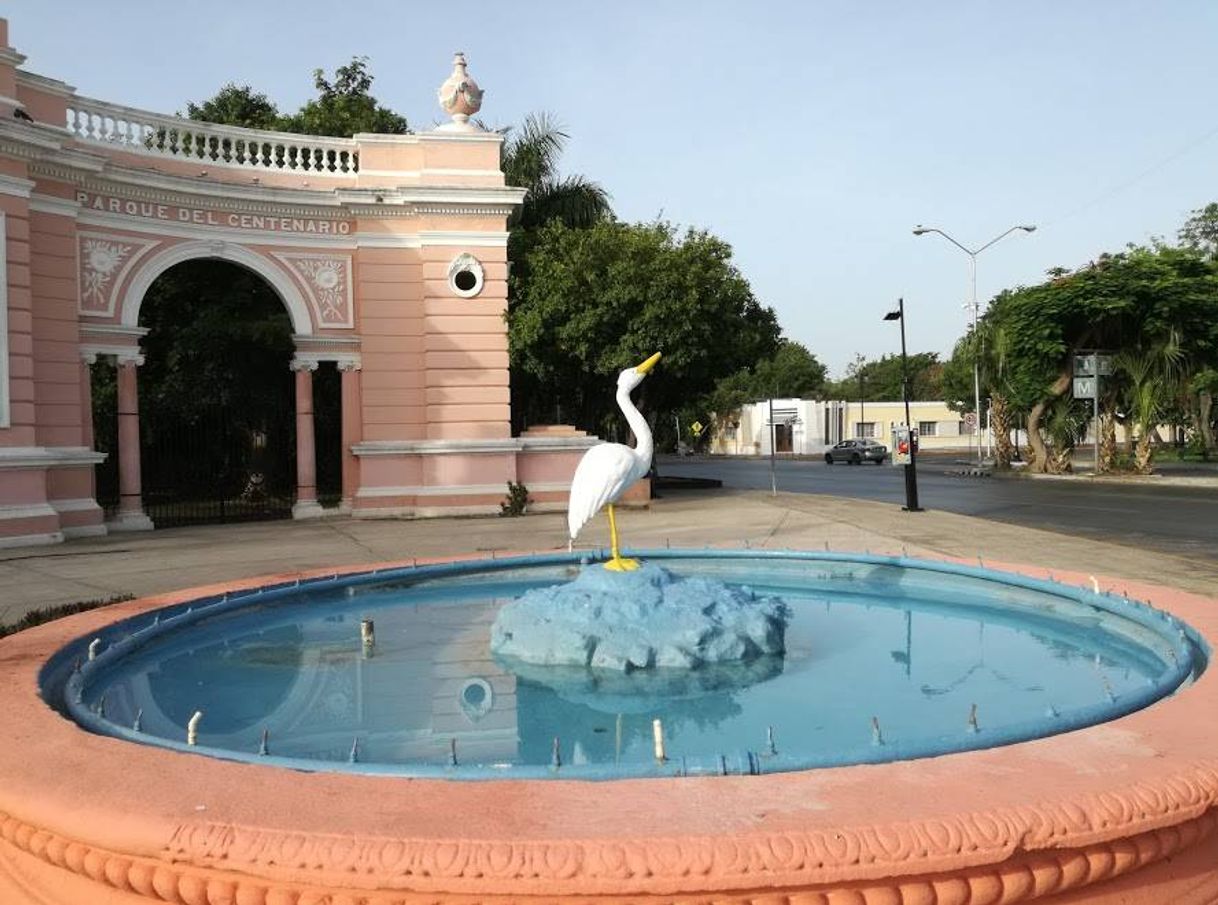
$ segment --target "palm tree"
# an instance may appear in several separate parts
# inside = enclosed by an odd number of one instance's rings
[[[1138,432],[1135,454],[1135,471],[1149,474],[1152,455],[1152,437],[1167,405],[1178,390],[1182,377],[1185,360],[1177,332],[1173,329],[1167,338],[1150,345],[1128,349],[1116,356],[1114,364],[1129,379],[1128,398],[1129,409]]]
[[[584,228],[612,216],[608,193],[598,184],[581,175],[559,176],[558,161],[569,137],[550,114],[541,112],[528,115],[519,127],[510,127],[500,130],[505,136],[502,152],[502,166],[507,184],[525,188],[527,192],[523,204],[513,215],[508,226],[513,230],[530,230],[557,218],[571,228]]]

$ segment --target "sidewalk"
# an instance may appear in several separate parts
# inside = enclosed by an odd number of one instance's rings
[[[456,518],[406,521],[334,520],[198,527],[85,539],[54,546],[5,550],[0,555],[0,623],[14,620],[30,609],[126,593],[142,595],[228,579],[354,563],[371,563],[459,553],[491,553],[566,548],[565,516],[557,512],[516,518]],[[910,552],[1020,562],[1111,577],[1153,581],[1218,597],[1218,563],[1147,552],[1138,549],[943,512],[905,513],[897,505],[818,496],[720,491],[684,494],[653,502],[651,509],[619,512],[620,530],[627,545],[641,547],[725,545],[770,548],[831,549],[843,551]],[[608,544],[607,526],[600,516],[581,535],[581,548]]]

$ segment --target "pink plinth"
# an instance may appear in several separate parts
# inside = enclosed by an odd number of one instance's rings
[[[0,642],[0,687],[7,715],[0,731],[0,903],[258,903],[356,903],[695,902],[824,905],[992,905],[1023,902],[1212,905],[1218,898],[1218,675],[1211,669],[1184,691],[1127,717],[1093,728],[1002,748],[899,763],[751,777],[712,777],[591,783],[567,781],[456,782],[299,773],[272,767],[227,763],[89,735],[47,709],[35,692],[39,665],[57,647],[114,619],[199,595],[290,577],[274,576],[124,603],[33,629]],[[1130,583],[1127,589],[1190,622],[1212,643],[1218,639],[1218,608],[1212,599]]]

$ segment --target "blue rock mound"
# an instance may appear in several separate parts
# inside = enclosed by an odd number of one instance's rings
[[[697,669],[715,664],[740,663],[784,653],[789,607],[778,597],[763,597],[706,577],[679,577],[653,563],[645,563],[635,572],[611,572],[597,564],[589,565],[569,584],[532,590],[502,608],[492,628],[491,650],[497,656],[511,661],[539,666],[571,666],[626,673],[638,670]]]

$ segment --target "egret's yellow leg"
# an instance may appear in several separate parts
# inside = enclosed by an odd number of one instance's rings
[[[611,536],[611,559],[604,564],[604,568],[613,571],[632,571],[639,568],[639,562],[634,559],[620,557],[619,541],[613,504],[607,504],[607,510],[609,519]]]

